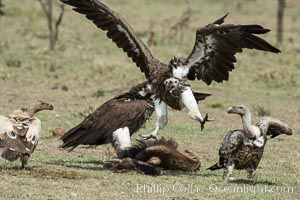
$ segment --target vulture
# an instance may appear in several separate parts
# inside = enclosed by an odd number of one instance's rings
[[[189,171],[194,172],[200,169],[201,164],[198,156],[197,156],[192,152],[188,150],[181,152],[178,149],[178,143],[173,139],[166,139],[163,137],[158,140],[148,141],[138,140],[138,143],[130,148],[129,147],[130,156],[122,159],[116,159],[108,160],[107,162],[112,165],[115,170],[119,172],[130,171],[136,171],[139,173],[150,175],[158,175],[162,174],[166,170],[172,170]]]
[[[106,102],[89,115],[78,125],[71,129],[61,137],[63,144],[59,147],[62,149],[66,149],[70,152],[79,145],[99,145],[111,143],[115,149],[119,158],[129,156],[127,149],[131,147],[131,140],[130,138],[132,134],[138,131],[151,116],[154,111],[154,104],[152,98],[152,91],[151,86],[148,81],[147,81],[132,87],[129,91],[114,98]],[[208,94],[194,92],[195,96],[197,96],[197,100],[203,100]]]
[[[9,116],[4,116],[0,115],[0,147],[1,157],[9,161],[16,161],[19,157],[23,168],[27,165],[28,159],[35,149],[38,143],[40,137],[41,131],[41,122],[38,118],[34,116],[37,112],[44,110],[53,110],[53,106],[51,104],[41,101],[34,101],[32,105],[27,108],[20,110],[16,110],[12,112]]]
[[[209,86],[213,81],[220,83],[229,79],[229,72],[234,69],[234,63],[237,62],[235,54],[240,53],[245,49],[253,49],[275,53],[279,53],[281,51],[256,35],[266,34],[270,30],[256,24],[245,25],[235,24],[223,24],[224,20],[228,14],[205,26],[201,27],[196,30],[195,44],[190,54],[186,57],[175,57],[170,59],[169,63],[164,63],[154,57],[149,49],[137,35],[133,28],[129,25],[123,17],[103,3],[97,0],[61,0],[61,1],[74,7],[73,10],[83,15],[100,29],[106,32],[107,37],[112,40],[115,44],[125,52],[140,69],[144,74],[151,86],[155,97],[154,102],[157,119],[155,128],[151,133],[144,135],[144,139],[155,137],[160,129],[164,127],[167,123],[167,105],[176,110],[180,110],[187,108],[189,117],[201,123],[201,129],[203,129],[205,122],[212,121],[206,114],[204,118],[198,107],[197,101],[187,80],[201,80]]]
[[[154,104],[151,98],[151,92],[149,82],[144,82],[133,87],[129,91],[114,98],[106,102],[97,108],[94,112],[89,115],[78,125],[72,128],[61,137],[63,143],[59,148],[66,149],[70,152],[79,145],[99,145],[111,143],[115,149],[119,158],[126,156],[126,151],[131,145],[130,136],[141,128],[144,124],[151,116],[154,111]]]
[[[223,181],[227,182],[234,179],[232,175],[234,169],[246,169],[248,173],[248,178],[255,178],[256,170],[263,155],[264,147],[267,141],[267,136],[270,136],[272,138],[276,137],[281,134],[292,135],[293,131],[289,125],[277,119],[272,118],[267,116],[263,117],[258,121],[256,125],[251,125],[251,115],[250,111],[248,107],[241,105],[243,106],[234,106],[229,108],[227,112],[230,114],[237,114],[241,116],[242,120],[242,129],[234,130],[228,132],[224,138],[219,151],[219,162],[207,169],[212,170],[224,169],[223,176]]]

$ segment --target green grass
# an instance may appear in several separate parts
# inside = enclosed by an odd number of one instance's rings
[[[50,134],[50,130],[56,127],[71,128],[82,120],[80,113],[86,114],[114,96],[126,91],[132,86],[143,81],[144,77],[125,54],[106,38],[104,33],[96,29],[94,25],[83,17],[67,8],[60,31],[59,40],[56,51],[52,52],[47,51],[48,46],[46,20],[37,1],[3,1],[6,15],[0,18],[0,113],[6,115],[16,108],[24,107],[38,98],[52,103],[55,107],[54,112],[43,112],[38,115],[43,123],[43,134],[36,151],[29,160],[29,170],[19,170],[20,163],[0,162],[0,199],[151,199],[155,198],[166,199],[298,199],[300,186],[299,182],[300,170],[299,136],[300,94],[300,60],[298,55],[300,50],[299,8],[296,1],[287,1],[284,22],[284,43],[279,48],[283,51],[277,55],[255,51],[245,50],[243,54],[238,55],[238,62],[235,69],[230,75],[230,81],[222,84],[213,83],[210,88],[200,81],[191,83],[194,90],[214,94],[199,105],[202,113],[207,113],[216,118],[215,122],[208,124],[201,133],[199,124],[192,120],[188,119],[187,112],[169,111],[169,125],[159,132],[160,136],[173,137],[178,141],[181,149],[188,149],[198,154],[202,164],[201,170],[195,173],[177,172],[169,172],[165,175],[157,177],[145,176],[134,173],[117,174],[103,167],[103,161],[110,156],[111,145],[94,148],[77,148],[71,153],[57,150],[61,142]],[[159,1],[135,0],[125,1],[117,0],[105,2],[123,15],[137,32],[141,33],[151,28],[159,45],[150,47],[155,56],[166,62],[174,55],[185,56],[190,52],[194,42],[195,29],[212,21],[229,11],[227,23],[259,23],[273,31],[263,37],[276,45],[276,19],[277,1],[254,0],[250,1],[215,1],[193,0],[188,1],[174,0]],[[219,145],[226,132],[240,127],[240,119],[236,116],[227,116],[226,108],[236,104],[247,104],[251,109],[262,108],[273,116],[292,125],[295,135],[291,137],[282,136],[268,141],[257,174],[257,179],[253,181],[247,179],[245,171],[234,171],[237,181],[224,185],[221,181],[221,171],[212,172],[204,170],[217,161]],[[194,14],[182,40],[167,37],[168,33],[167,29],[189,6],[194,10]],[[140,130],[138,134],[145,134],[151,131],[155,123],[155,116],[153,120],[147,123],[145,128]],[[261,187],[269,189],[293,187],[294,192],[261,191]],[[166,193],[150,191],[151,184],[160,184],[157,189],[170,189]],[[240,192],[235,190],[244,186],[250,191]],[[145,185],[147,190],[141,192],[141,185]],[[68,91],[60,90],[64,86],[68,87]],[[253,193],[253,186],[260,192]],[[254,123],[260,116],[254,116]],[[138,138],[137,133],[133,138]]]

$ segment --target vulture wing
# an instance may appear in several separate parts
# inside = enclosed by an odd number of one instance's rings
[[[239,148],[241,144],[243,144],[244,133],[243,132],[239,130],[234,130],[236,131],[231,131],[227,133],[227,134],[223,140],[223,141],[219,150],[219,156],[222,157],[226,158],[230,156],[233,152]]]
[[[29,150],[30,148],[30,153],[31,155],[34,151],[38,143],[40,137],[41,131],[41,121],[37,118],[32,118],[29,123],[29,128],[27,132],[25,137],[24,144]]]
[[[146,78],[150,78],[149,72],[154,69],[149,69],[149,65],[147,64],[157,60],[153,56],[149,49],[145,45],[137,36],[135,32],[121,15],[112,10],[107,6],[97,0],[61,0],[61,1],[74,7],[73,10],[82,14],[86,16],[86,18],[92,21],[97,27],[106,32],[107,37],[111,39],[118,47],[123,49],[123,51],[127,53],[128,57],[132,58],[132,59],[141,70],[145,74]]]
[[[262,130],[264,134],[269,135],[271,135],[271,138],[274,138],[281,134],[292,135],[293,133],[293,132],[290,126],[287,124],[277,119],[275,119],[271,117],[264,117],[258,121],[257,126]]]
[[[73,128],[61,137],[63,144],[59,147],[65,149],[69,148],[69,151],[71,151],[79,145],[95,145],[106,144],[112,142],[112,133],[116,130],[120,128],[128,127],[131,135],[140,128],[144,122],[144,119],[147,118],[147,100],[132,100],[124,98],[117,98],[109,101],[99,107],[91,114],[87,117],[77,126]]]
[[[219,151],[219,162],[214,165],[208,168],[210,170],[215,170],[220,169],[226,166],[227,162],[232,155],[234,151],[236,151],[243,143],[244,134],[243,132],[239,130],[234,130],[236,131],[229,131],[224,138],[220,148]]]
[[[237,53],[241,53],[244,48],[253,49],[278,53],[281,51],[279,50],[261,38],[254,34],[265,34],[271,30],[266,29],[259,25],[246,25],[226,24],[222,25],[227,14],[213,23],[212,23],[198,29],[196,33],[196,37],[195,44],[192,51],[188,57],[184,66],[190,68],[187,70],[187,78],[194,81],[195,79],[202,80],[209,85],[214,81],[219,83],[229,79],[229,72],[234,69],[234,63],[237,61],[235,55]]]
[[[30,152],[31,151],[27,148],[26,147],[23,142],[19,135],[14,131],[13,125],[10,120],[6,117],[4,116],[0,116],[0,148],[2,153],[2,157],[6,159],[10,159],[6,157],[6,153],[7,151],[16,152],[14,155],[25,154]]]

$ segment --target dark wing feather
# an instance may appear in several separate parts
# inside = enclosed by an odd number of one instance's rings
[[[79,145],[97,145],[104,144],[112,142],[112,133],[119,128],[128,127],[131,135],[132,134],[137,131],[143,124],[147,119],[148,115],[147,111],[148,107],[146,100],[131,100],[125,98],[113,99],[109,101],[97,108],[94,112],[84,119],[82,123],[68,131],[68,132],[61,137],[63,144],[59,147],[64,149],[69,148],[69,152],[75,148]],[[152,113],[149,113],[151,117]]]
[[[220,25],[220,24],[224,23],[224,19],[228,16],[229,12],[227,13],[222,17],[214,21],[212,24],[216,24]]]
[[[189,71],[187,75],[187,79],[193,80],[197,79],[202,80],[207,84],[210,85],[212,81],[221,82],[229,79],[229,72],[234,69],[234,64],[236,61],[235,54],[242,52],[244,48],[261,50],[262,51],[267,51],[275,53],[279,53],[280,51],[266,41],[254,35],[255,34],[265,34],[271,30],[266,29],[259,25],[241,25],[227,24],[221,25],[224,21],[225,16],[215,21],[215,22],[204,27],[199,28],[196,33],[196,39],[195,44],[191,53],[187,59],[184,67],[189,67]]]
[[[204,100],[208,97],[212,95],[210,94],[205,93],[201,93],[195,92],[193,90],[193,94],[198,104],[198,102]]]
[[[208,168],[208,170],[216,170],[221,169],[225,167],[232,156],[234,151],[238,150],[241,146],[243,143],[244,134],[243,132],[239,130],[234,130],[236,131],[229,131],[224,138],[220,148],[219,151],[219,159],[218,163]]]
[[[277,119],[275,119],[271,117],[264,117],[258,121],[257,126],[262,130],[265,135],[271,135],[271,138],[274,138],[281,134],[292,135],[293,133],[292,128],[287,124]]]
[[[225,158],[229,157],[233,152],[239,148],[241,144],[243,144],[244,133],[243,132],[239,130],[234,130],[236,131],[229,131],[224,138],[220,148],[219,151],[219,156]]]
[[[82,14],[83,14],[90,20],[99,28],[107,32],[107,37],[111,39],[118,47],[123,49],[127,54],[145,74],[146,78],[150,78],[149,72],[151,71],[148,64],[153,61],[157,61],[153,56],[150,51],[146,46],[137,36],[135,32],[126,21],[123,17],[114,11],[104,4],[96,0],[61,0],[61,1],[74,7],[76,7],[72,9]]]
[[[1,157],[5,159],[10,161],[14,161],[18,159],[21,154],[30,154],[30,149],[26,147],[26,146],[20,136],[13,131],[5,134],[2,134],[0,142]]]
[[[29,153],[30,151],[24,144],[21,138],[18,134],[13,131],[9,132],[6,132],[8,133],[2,135],[1,140],[1,144],[0,146],[3,147],[11,149],[13,151],[15,151],[22,154]]]

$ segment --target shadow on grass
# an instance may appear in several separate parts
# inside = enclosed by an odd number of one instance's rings
[[[61,166],[69,168],[80,169],[86,170],[101,171],[106,170],[108,169],[103,166],[107,163],[105,163],[102,161],[91,160],[89,161],[71,161],[57,160],[53,160],[55,161],[51,161],[43,162],[43,163],[48,165]],[[98,166],[91,166],[91,164],[96,165]]]
[[[29,177],[33,178],[50,179],[85,179],[90,177],[84,173],[80,173],[75,171],[50,168],[30,167],[22,168],[17,166],[13,166],[11,167],[0,167],[0,174],[21,177]]]
[[[175,170],[166,170],[166,174],[163,175],[170,176],[177,176],[175,177],[182,176],[189,176],[194,178],[199,177],[210,177],[214,176],[215,177],[219,175],[215,174],[210,174],[206,173],[203,171],[190,172]]]
[[[255,185],[259,184],[268,185],[276,185],[278,184],[265,180],[261,180],[263,181],[257,180],[241,179],[237,179],[230,182],[233,183],[240,184]]]
[[[35,167],[27,167],[23,168],[20,166],[16,166],[18,165],[14,166],[0,166],[0,172],[6,170],[10,170],[21,171],[30,170],[34,168]]]

